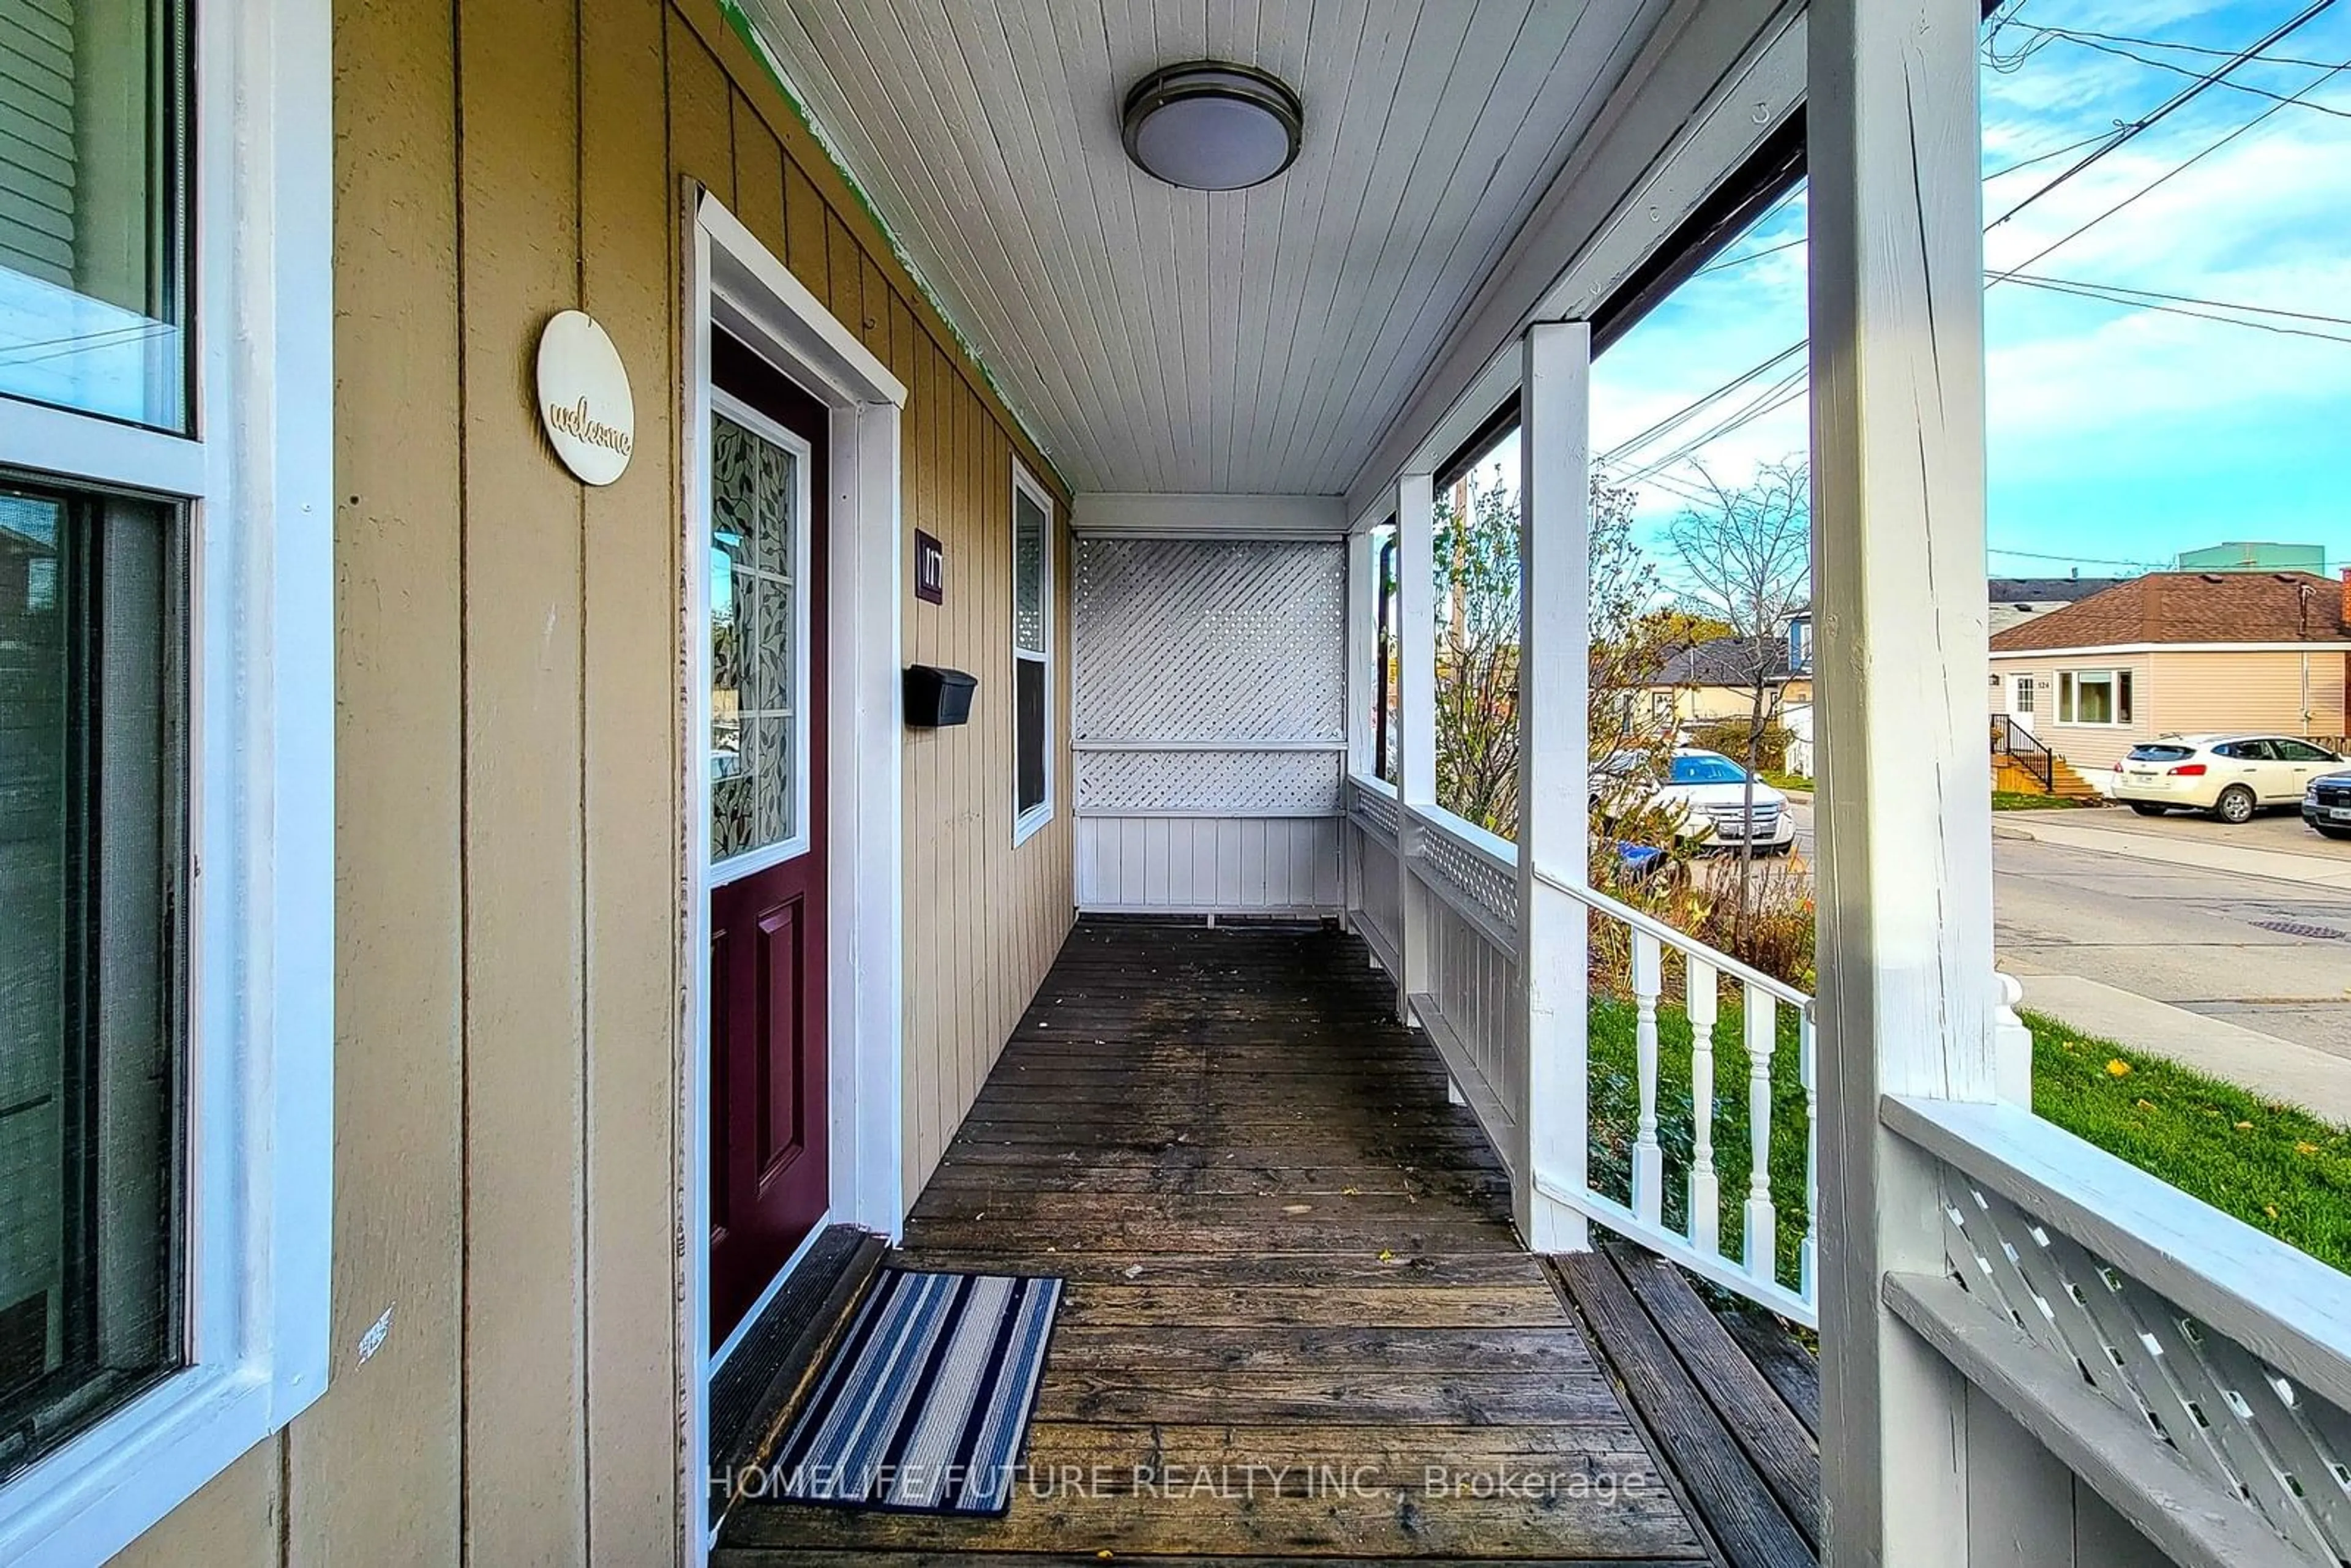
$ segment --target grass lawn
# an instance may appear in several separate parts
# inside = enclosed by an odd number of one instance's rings
[[[2073,1030],[2059,1020],[2026,1012],[2034,1040],[2034,1110],[2080,1137],[2336,1268],[2351,1272],[2351,1131],[2158,1058]]]
[[[1991,807],[1995,811],[2080,809],[2088,808],[2099,803],[2079,799],[2025,792],[1995,790],[1991,794]]]
[[[2081,1033],[2046,1016],[2026,1013],[2034,1041],[2034,1110],[2079,1137],[2338,1269],[2351,1272],[2351,1131],[2158,1058]],[[1639,1112],[1633,1004],[1603,996],[1590,1002],[1591,1180],[1597,1192],[1629,1205],[1631,1155]],[[1797,1287],[1798,1248],[1805,1229],[1806,1114],[1799,1074],[1797,1019],[1782,1009],[1772,1061],[1773,1108],[1769,1165],[1777,1228],[1774,1270],[1782,1285]],[[1726,1257],[1741,1257],[1744,1204],[1751,1163],[1747,1101],[1749,1067],[1740,1014],[1726,1007],[1716,1029],[1714,1147],[1719,1186],[1719,1232]],[[1665,1167],[1664,1221],[1669,1228],[1686,1230],[1693,1139],[1690,1025],[1679,1006],[1659,1007],[1658,1136]]]
[[[1790,790],[1810,794],[1815,788],[1815,781],[1808,777],[1768,769],[1757,769],[1757,777],[1762,781],[1784,791]]]

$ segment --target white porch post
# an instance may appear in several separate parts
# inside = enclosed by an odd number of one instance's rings
[[[1966,1401],[1957,1375],[1880,1304],[1885,1271],[1940,1272],[1945,1245],[1934,1170],[1881,1128],[1879,1097],[1894,1092],[1981,1102],[1995,1098],[1989,804],[1980,733],[1986,648],[1980,199],[1977,82],[1978,0],[1813,0],[1809,36],[1813,502],[1820,797],[1818,1005],[1824,1563],[1932,1568],[1967,1562]]]
[[[1584,885],[1589,876],[1590,329],[1585,322],[1536,324],[1524,337],[1520,399],[1521,504],[1518,882],[1518,956],[1528,1078],[1517,1103],[1525,1107],[1527,1169],[1519,1184],[1520,1232],[1537,1252],[1583,1250],[1590,1245],[1585,1216],[1536,1190],[1536,1176],[1579,1193],[1588,1185],[1588,918],[1585,907],[1554,884]]]
[[[1346,543],[1345,704],[1346,765],[1350,778],[1376,776],[1379,760],[1374,756],[1377,595],[1375,539],[1369,531],[1349,535]],[[1342,904],[1345,919],[1351,929],[1363,904],[1362,886],[1363,866],[1353,831],[1342,831]]]
[[[1398,609],[1395,642],[1398,667],[1398,779],[1399,795],[1397,861],[1400,889],[1398,1017],[1412,1022],[1411,996],[1427,990],[1429,976],[1430,894],[1410,870],[1420,839],[1414,810],[1429,810],[1436,804],[1435,708],[1436,697],[1432,476],[1426,474],[1406,474],[1398,478],[1396,500]]]

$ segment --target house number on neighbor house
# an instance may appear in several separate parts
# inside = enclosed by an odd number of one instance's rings
[[[583,312],[567,309],[553,316],[543,328],[537,356],[537,393],[540,421],[558,456],[582,482],[605,486],[621,477],[628,464],[633,444],[633,402],[626,373],[615,346],[600,324]]]

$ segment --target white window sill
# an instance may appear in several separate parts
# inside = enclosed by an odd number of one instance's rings
[[[96,1565],[112,1557],[261,1441],[277,1432],[325,1389],[324,1366],[275,1383],[251,1367],[201,1367],[183,1371],[136,1398],[0,1487],[0,1562]]]
[[[1012,841],[1015,849],[1023,844],[1040,829],[1051,821],[1054,814],[1052,805],[1050,801],[1016,818]]]

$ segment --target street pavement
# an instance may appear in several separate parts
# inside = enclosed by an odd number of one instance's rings
[[[2240,829],[2185,815],[2147,820],[2123,810],[2103,810],[1996,814],[1993,849],[1995,944],[1999,966],[2025,984],[2026,1000],[2088,1032],[2160,1052],[2343,1119],[2351,1119],[2351,844],[2321,839],[2291,813],[2262,817]],[[1796,806],[1801,852],[1812,851],[1812,808]]]

